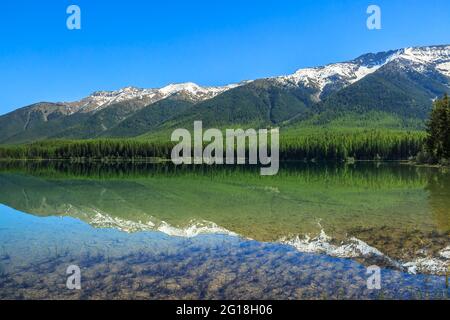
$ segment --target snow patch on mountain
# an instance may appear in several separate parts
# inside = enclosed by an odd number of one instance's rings
[[[157,231],[164,233],[171,236],[189,238],[195,237],[199,235],[206,234],[219,234],[224,235],[237,236],[237,234],[223,228],[214,223],[206,221],[192,221],[189,225],[183,228],[174,227],[170,225],[165,222],[161,222],[157,229]]]
[[[406,267],[408,272],[412,274],[423,273],[427,273],[439,275],[445,275],[448,269],[449,262],[448,258],[447,260],[436,258],[428,257],[430,258],[418,258],[413,261],[402,264]]]
[[[438,64],[436,69],[441,73],[448,77],[450,77],[450,62],[446,62],[444,63]]]
[[[440,254],[441,257],[446,259],[450,260],[450,245],[448,246],[442,250],[441,250],[439,254]]]
[[[342,63],[332,64],[322,67],[301,69],[291,75],[282,76],[275,79],[282,85],[303,85],[307,87],[312,87],[316,89],[321,93],[327,85],[333,84],[339,81],[343,83],[343,86],[351,84],[356,82],[379,69],[382,65],[366,66],[362,66],[352,62]]]
[[[428,47],[414,48],[412,47],[399,50],[387,61],[392,61],[396,59],[404,59],[416,64],[435,64],[441,62],[450,62],[450,46],[440,46],[436,47]]]
[[[238,84],[233,84],[221,87],[203,87],[191,82],[186,83],[176,84],[171,84],[158,90],[159,92],[166,96],[169,96],[176,93],[183,92],[188,93],[201,99],[207,98],[211,98],[230,89],[234,88],[238,86]]]
[[[352,237],[345,243],[338,245],[332,243],[332,238],[330,237],[322,230],[320,234],[314,238],[310,238],[307,234],[303,239],[298,236],[291,238],[282,238],[277,242],[285,244],[295,247],[299,252],[314,253],[323,253],[332,256],[342,258],[353,258],[371,255],[380,256],[384,255],[377,249],[370,246],[364,242],[356,238]]]

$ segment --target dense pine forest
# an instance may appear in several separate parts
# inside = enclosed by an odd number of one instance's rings
[[[388,131],[375,130],[365,131],[312,130],[300,133],[281,132],[280,145],[280,160],[315,160],[319,161],[330,160],[345,160],[351,158],[358,160],[405,160],[416,155],[422,148],[426,137],[424,132]],[[76,160],[133,160],[138,161],[153,158],[170,159],[171,151],[174,143],[161,140],[157,141],[149,141],[134,139],[100,139],[95,140],[65,140],[36,142],[31,144],[0,147],[0,159],[50,159],[61,160],[65,159]]]
[[[364,131],[360,130],[352,131],[342,130],[344,131],[334,130],[329,131],[305,133],[298,136],[290,135],[282,136],[280,143],[280,158],[283,160],[345,160],[349,159],[362,160],[406,160],[416,155],[421,149],[426,137],[424,133],[419,131],[394,131],[376,130]]]

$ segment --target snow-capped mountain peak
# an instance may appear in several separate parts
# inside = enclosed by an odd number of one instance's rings
[[[191,82],[186,82],[188,83],[171,84],[160,89],[159,88],[159,92],[166,96],[168,96],[179,93],[185,93],[190,95],[196,100],[205,100],[213,97],[228,90],[239,86],[239,84],[233,84],[221,87],[202,87],[196,84]]]
[[[388,62],[396,62],[401,67],[420,72],[424,72],[427,70],[434,70],[450,78],[450,70],[449,66],[450,62],[450,45],[445,46],[418,47],[411,47],[399,50],[388,59]]]
[[[274,80],[279,84],[285,86],[303,86],[316,90],[315,99],[320,101],[322,94],[326,93],[331,86],[335,90],[337,90],[354,83],[360,80],[370,74],[376,71],[386,63],[385,59],[376,63],[372,61],[363,63],[359,59],[347,62],[330,64],[322,67],[300,69],[290,75],[278,77]]]
[[[164,87],[159,90],[162,94],[168,95],[180,92],[181,91],[186,91],[195,94],[201,91],[202,91],[202,87],[196,84],[191,82],[186,83],[170,84]]]
[[[422,64],[434,64],[447,61],[450,59],[450,45],[448,46],[444,46],[422,47],[411,47],[399,50],[388,60],[403,59],[408,60],[415,63]]]
[[[221,87],[203,87],[191,82],[185,83],[171,84],[162,88],[150,89],[145,89],[133,87],[127,87],[114,91],[98,91],[93,93],[89,96],[79,101],[71,103],[65,103],[69,106],[76,112],[94,112],[105,108],[112,104],[130,100],[134,100],[136,104],[143,106],[148,105],[177,94],[182,95],[187,99],[197,102],[210,99],[230,89],[237,87],[242,84],[233,84]]]
[[[335,63],[320,67],[300,69],[294,73],[289,75],[272,78],[277,84],[285,86],[302,86],[316,90],[315,98],[320,101],[321,96],[331,90],[335,91],[354,83],[375,72],[382,67],[390,63],[419,72],[424,72],[427,70],[434,70],[450,78],[450,46],[446,46],[414,47],[374,54],[367,54],[351,61],[339,63]]]
[[[307,86],[313,86],[319,89],[319,91],[323,91],[325,87],[338,81],[348,82],[347,84],[353,83],[374,72],[379,69],[382,65],[369,66],[359,65],[353,62],[346,63],[331,64],[323,67],[300,69],[291,75],[280,77],[278,78],[280,82],[294,83],[298,85],[301,83]]]

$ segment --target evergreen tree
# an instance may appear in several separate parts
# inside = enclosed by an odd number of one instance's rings
[[[428,135],[426,143],[426,151],[434,158],[438,160],[443,159],[450,159],[450,100],[447,94],[441,99],[435,101],[429,120],[427,123],[427,131]]]

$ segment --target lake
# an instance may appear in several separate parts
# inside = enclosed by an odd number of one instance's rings
[[[353,164],[326,164],[291,162],[281,163],[278,176],[259,176],[259,168],[250,166],[175,166],[171,164],[122,163],[18,162],[1,162],[0,170],[0,299],[331,299],[448,299],[450,291],[445,285],[450,259],[450,172],[444,169],[420,167],[399,163],[358,162]],[[66,269],[72,265],[80,266],[82,290],[68,290]],[[379,266],[381,273],[381,289],[367,288],[368,266]]]

